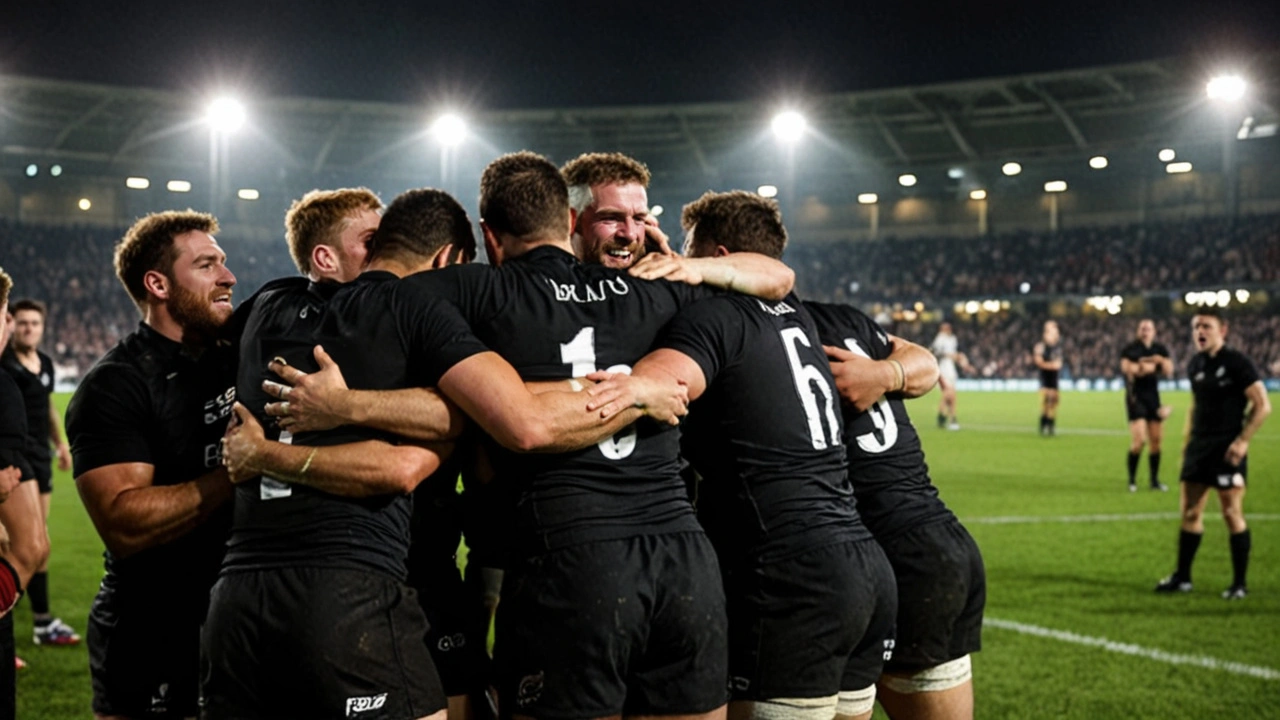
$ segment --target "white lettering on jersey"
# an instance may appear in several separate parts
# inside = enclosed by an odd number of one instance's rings
[[[787,328],[780,331],[793,376],[794,383],[805,413],[813,448],[817,450],[823,450],[840,443],[838,422],[835,412],[834,394],[830,386],[814,365],[805,365],[800,359],[797,348],[797,343],[811,348],[810,342],[802,328]],[[815,384],[823,396],[823,406],[820,411],[817,396],[813,389]],[[828,431],[824,433],[822,419],[825,414]]]
[[[760,305],[761,309],[773,316],[781,316],[796,312],[796,310],[785,302],[780,302],[774,305],[770,305],[761,300],[757,299],[758,304]]]
[[[388,693],[384,692],[374,696],[353,697],[347,698],[346,705],[346,717],[353,717],[358,714],[382,708],[385,704],[387,699]]]
[[[883,441],[877,439],[874,432],[862,434],[856,437],[858,445],[864,452],[873,453],[880,453],[885,451],[895,444],[899,434],[898,426],[891,407],[887,398],[882,396],[867,412],[871,418],[876,428],[883,436]],[[844,341],[847,348],[856,355],[866,358],[871,359],[870,355],[862,349],[855,338],[845,338]]]
[[[557,282],[549,278],[545,278],[554,293],[556,300],[560,302],[573,302],[581,304],[607,301],[611,295],[622,296],[629,294],[630,289],[625,279],[620,277],[605,279],[593,284],[577,285]]]

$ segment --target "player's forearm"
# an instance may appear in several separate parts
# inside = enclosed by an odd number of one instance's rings
[[[465,427],[465,414],[433,388],[408,388],[388,391],[349,390],[344,392],[336,410],[353,424],[378,429],[411,439],[430,442],[455,440]]]
[[[246,468],[289,484],[302,485],[335,495],[355,498],[410,492],[425,478],[439,467],[441,457],[436,451],[409,445],[398,446],[379,441],[368,441],[328,447],[308,447],[263,440],[258,444],[252,459],[246,464]]]
[[[772,300],[782,300],[795,286],[795,272],[781,262],[758,253],[740,252],[721,257],[689,259],[701,275],[704,284]]]
[[[937,384],[939,376],[938,364],[932,353],[923,347],[900,338],[893,338],[893,349],[887,359],[900,362],[904,375],[904,382],[901,394],[907,398],[919,397],[927,393]]]
[[[1250,441],[1271,413],[1272,409],[1264,387],[1258,382],[1256,392],[1254,387],[1249,388],[1248,397],[1250,402],[1245,417],[1245,421],[1238,437],[1246,442]]]
[[[533,449],[539,452],[569,452],[592,446],[620,432],[643,417],[643,410],[635,407],[629,407],[606,420],[601,420],[598,411],[584,411],[585,399],[582,393],[566,392],[553,392],[536,395],[541,414],[549,421],[544,444]]]
[[[232,496],[233,488],[224,469],[220,468],[189,482],[165,486],[150,486],[124,490],[115,497],[98,528],[104,542],[115,556],[125,557],[149,548],[169,542],[186,534],[201,524],[212,513]]]

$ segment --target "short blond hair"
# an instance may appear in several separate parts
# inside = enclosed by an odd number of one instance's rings
[[[315,247],[322,244],[336,246],[345,222],[362,210],[383,211],[383,203],[373,191],[363,187],[331,190],[312,190],[291,205],[285,216],[286,239],[291,256],[302,275],[311,274],[311,254]]]
[[[12,278],[0,267],[0,306],[3,306],[7,303],[10,292],[13,286]],[[3,318],[0,318],[0,322],[3,322]]]
[[[210,214],[187,209],[183,211],[167,211],[149,214],[136,221],[115,246],[113,262],[116,274],[139,309],[144,305],[147,295],[144,279],[147,272],[158,271],[170,278],[177,253],[174,249],[174,241],[177,236],[194,231],[204,232],[211,235],[219,231],[218,221]]]
[[[637,184],[647,189],[652,176],[644,164],[624,154],[616,153],[585,153],[570,161],[560,169],[569,188],[570,205],[575,211],[580,213],[595,202],[590,188],[597,185],[624,184]]]

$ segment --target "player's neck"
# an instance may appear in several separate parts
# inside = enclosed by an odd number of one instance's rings
[[[1206,348],[1205,352],[1208,356],[1212,358],[1221,352],[1221,350],[1225,348],[1225,342],[1220,344],[1215,347]]]
[[[390,273],[402,278],[406,276],[431,269],[432,265],[430,258],[424,258],[421,262],[409,261],[403,261],[392,258],[374,260],[366,267],[366,272],[381,271]]]
[[[38,367],[40,363],[37,348],[34,346],[23,349],[11,343],[10,347],[13,351],[15,355],[23,365],[29,368],[34,366]]]
[[[518,257],[540,247],[555,247],[573,256],[573,249],[568,237],[565,238],[549,238],[522,240],[516,240],[504,243],[503,252],[504,260]]]

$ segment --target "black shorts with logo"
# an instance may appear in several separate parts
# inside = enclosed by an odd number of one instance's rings
[[[414,591],[390,577],[376,573],[342,569],[299,567],[295,568],[225,573],[213,587],[208,618],[203,629],[200,664],[202,698],[201,717],[206,720],[296,717],[371,720],[408,720],[430,715],[446,707],[446,699],[426,644],[427,623]]]
[[[93,693],[92,708],[97,715],[156,718],[188,718],[197,715],[199,692],[200,625],[203,619],[204,598],[193,596],[186,602],[170,589],[155,588],[128,594],[102,588],[95,599],[89,614],[86,636]]]
[[[1242,459],[1238,466],[1233,466],[1226,462],[1225,455],[1234,438],[1228,438],[1218,442],[1201,442],[1194,439],[1188,446],[1184,456],[1180,480],[1184,482],[1194,482],[1221,490],[1247,486],[1247,456]]]
[[[980,650],[983,613],[986,599],[986,581],[983,560],[977,544],[959,521],[953,518],[917,527],[880,541],[896,576],[898,589],[897,635],[892,659],[885,664],[885,672],[912,673],[937,666]]]
[[[831,696],[842,690],[859,690],[874,684],[892,647],[897,596],[892,569],[877,542],[867,539],[820,546],[792,559],[732,569],[725,577],[730,633],[730,688],[734,700],[759,700],[777,698],[813,698]]]
[[[447,696],[465,695],[485,690],[490,684],[490,660],[486,649],[487,633],[480,630],[473,619],[477,606],[482,602],[472,589],[464,584],[458,569],[450,557],[447,563],[438,563],[410,575],[409,583],[415,591],[429,624],[426,641]]]
[[[1141,420],[1152,422],[1162,422],[1163,418],[1159,416],[1160,400],[1158,392],[1149,393],[1126,391],[1126,407],[1127,417],[1130,422]]]
[[[545,720],[577,719],[618,715],[662,715],[706,713],[727,702],[727,641],[724,597],[714,550],[702,532],[684,532],[590,542],[561,548],[513,562],[506,574],[497,617],[495,663],[500,700],[505,714],[529,715]]]

